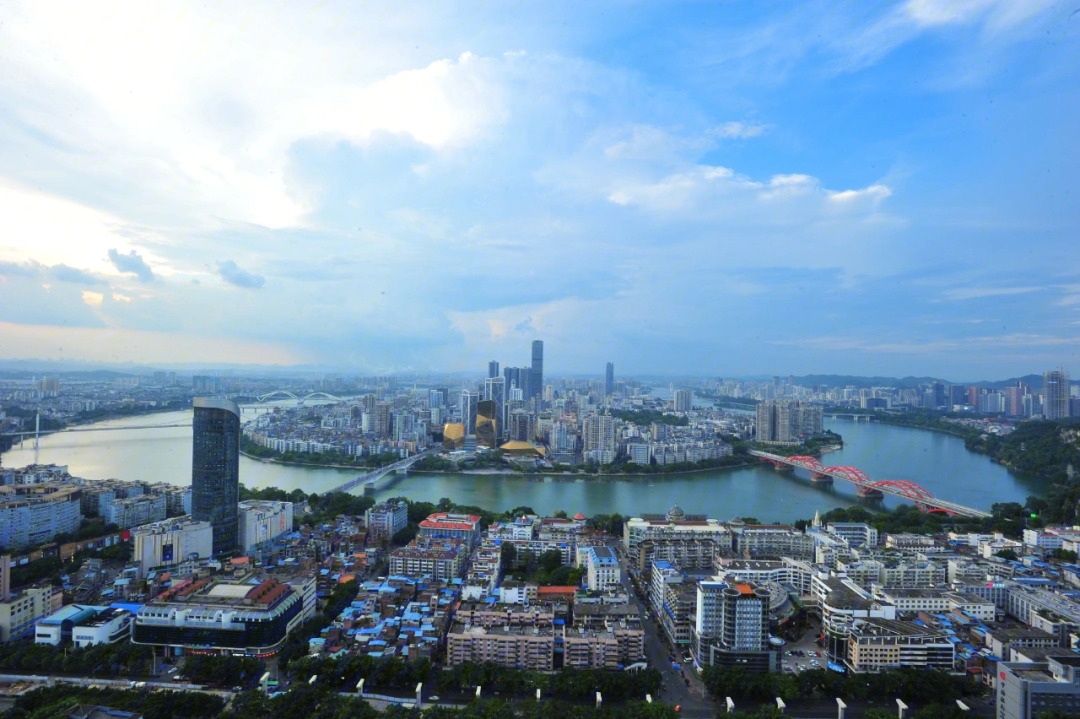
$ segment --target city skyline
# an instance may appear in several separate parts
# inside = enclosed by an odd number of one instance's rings
[[[311,11],[233,6],[219,18],[191,9],[88,6],[59,13],[42,4],[5,11],[0,31],[3,84],[0,196],[8,227],[0,252],[0,358],[345,366],[393,371],[473,368],[543,335],[553,357],[549,373],[599,367],[614,356],[624,374],[746,375],[763,368],[802,367],[804,372],[979,377],[1021,375],[1027,367],[1068,365],[1080,344],[1080,256],[1074,242],[1077,153],[1068,118],[1080,114],[1076,93],[1079,19],[1052,2],[995,0],[965,4],[923,0],[875,5],[805,3],[792,7],[649,5],[476,10],[452,5],[384,12],[374,24],[362,9],[327,7]],[[190,49],[207,42],[231,48],[191,62]]]

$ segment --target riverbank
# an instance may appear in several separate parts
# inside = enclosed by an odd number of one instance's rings
[[[604,478],[663,477],[681,475],[698,474],[723,470],[744,468],[758,466],[757,462],[738,464],[669,472],[631,473],[606,473],[564,472],[556,474],[539,472],[535,473],[518,471],[510,469],[485,469],[477,470],[459,469],[446,471],[442,470],[418,470],[410,469],[408,473],[419,475],[472,475],[476,476],[495,475],[509,475],[530,478],[547,478],[554,479],[577,478]]]
[[[266,457],[260,457],[249,453],[240,449],[240,454],[246,458],[268,464],[272,464],[284,466],[307,467],[314,468],[337,469],[361,470],[364,473],[382,468],[359,465],[345,464],[308,463],[283,460]]]

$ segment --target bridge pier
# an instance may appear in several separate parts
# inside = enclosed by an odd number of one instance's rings
[[[811,476],[811,479],[814,484],[829,485],[833,484],[834,480],[832,476],[826,475],[817,475],[815,474]]]
[[[374,495],[375,491],[375,487],[376,483],[375,480],[370,480],[364,484],[364,495]]]

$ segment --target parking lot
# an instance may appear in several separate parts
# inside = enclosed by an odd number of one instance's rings
[[[816,620],[811,620],[810,625],[804,635],[796,642],[790,642],[781,649],[781,666],[786,673],[797,673],[806,669],[825,668],[826,660],[824,649],[816,643],[820,633],[820,623]]]

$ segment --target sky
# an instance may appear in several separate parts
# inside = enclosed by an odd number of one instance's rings
[[[104,362],[311,365],[367,372],[484,370],[488,359],[525,366],[533,338],[546,341],[546,373],[601,372],[610,360],[620,374],[796,374],[929,375],[964,380],[1010,377],[1063,365],[1080,374],[1080,0],[906,0],[899,2],[575,2],[63,3],[36,0],[0,5],[0,358]]]

